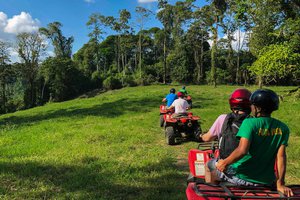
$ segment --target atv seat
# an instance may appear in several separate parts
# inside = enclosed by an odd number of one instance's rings
[[[188,115],[188,113],[174,113],[172,116],[172,118],[179,119],[183,117],[187,117]]]

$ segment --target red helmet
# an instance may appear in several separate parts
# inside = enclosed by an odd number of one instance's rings
[[[249,90],[240,88],[238,89],[236,89],[231,95],[229,99],[230,108],[232,109],[245,110],[250,110],[250,104],[251,106],[250,100],[251,92]]]
[[[185,95],[181,92],[178,92],[177,95],[179,97],[183,97]]]

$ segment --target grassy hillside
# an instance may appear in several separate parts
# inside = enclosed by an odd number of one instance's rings
[[[186,178],[188,173],[187,153],[189,149],[198,147],[196,142],[190,142],[175,146],[166,146],[164,138],[164,131],[159,126],[159,107],[161,100],[172,86],[148,86],[144,87],[125,88],[120,90],[110,91],[91,98],[83,98],[61,103],[51,103],[45,106],[1,116],[0,121],[0,199],[185,199]],[[202,130],[208,130],[219,114],[230,112],[227,101],[228,95],[237,87],[229,86],[220,86],[216,88],[208,86],[187,86],[188,91],[193,97],[193,114],[201,116]],[[297,157],[300,153],[300,114],[300,105],[298,100],[292,96],[284,97],[279,110],[274,113],[274,117],[278,117],[288,124],[291,130],[291,136],[288,151],[288,162],[287,183],[300,183],[299,161]],[[278,87],[273,89],[281,95],[286,94],[291,87]],[[251,86],[250,91],[257,89]],[[180,86],[174,86],[177,90]]]

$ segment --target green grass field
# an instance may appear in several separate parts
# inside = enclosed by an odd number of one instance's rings
[[[172,86],[157,86],[150,86],[127,88],[107,92],[91,98],[83,98],[61,103],[51,103],[44,106],[0,116],[0,136],[0,199],[175,199],[185,199],[186,178],[189,172],[187,160],[188,150],[199,146],[194,142],[189,142],[174,146],[166,146],[163,128],[159,128],[159,107],[161,100]],[[280,105],[280,110],[275,112],[273,116],[287,123],[291,131],[291,135],[288,150],[288,169],[286,178],[288,184],[300,184],[300,163],[297,158],[300,153],[300,105],[299,100],[293,96],[285,96],[292,87],[272,87],[278,94],[283,95],[283,100]],[[203,130],[208,130],[219,114],[230,112],[228,104],[228,98],[231,92],[238,87],[230,86],[220,86],[216,88],[209,86],[187,86],[188,91],[193,97],[193,114],[201,117],[201,125]],[[257,87],[249,87],[252,92]],[[177,90],[180,86],[174,86]]]

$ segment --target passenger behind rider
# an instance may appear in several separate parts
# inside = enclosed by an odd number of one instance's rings
[[[175,113],[171,116],[174,118],[184,116],[188,115],[187,114],[187,109],[189,109],[189,107],[188,103],[184,98],[184,94],[180,92],[177,93],[178,99],[175,100],[170,107],[167,108],[170,109],[175,108]]]
[[[218,117],[215,121],[211,127],[208,132],[200,135],[200,140],[207,142],[208,141],[212,141],[217,139],[220,141],[221,135],[222,137],[222,132],[226,132],[231,131],[236,134],[241,123],[244,119],[248,117],[251,111],[250,103],[249,99],[252,93],[246,89],[240,88],[233,91],[229,98],[229,102],[230,108],[232,112],[228,114],[223,114]],[[226,146],[226,150],[220,148],[220,152],[221,158],[224,158],[230,154],[238,145],[238,141],[234,134],[233,141],[226,141],[231,144]],[[231,139],[229,134],[229,136],[223,137],[223,142]]]
[[[175,90],[176,89],[172,88],[171,87],[170,92],[168,95],[167,94],[165,98],[163,98],[162,102],[167,102],[167,107],[170,107],[174,101],[176,98],[177,100],[177,95],[175,94]]]
[[[286,158],[286,146],[288,145],[289,133],[289,129],[286,124],[270,116],[272,112],[278,109],[279,105],[279,99],[276,93],[271,90],[264,89],[262,90],[257,90],[250,96],[251,110],[255,118],[248,118],[244,120],[236,136],[240,138],[239,145],[225,160],[221,159],[217,161],[214,159],[207,163],[210,173],[205,174],[208,181],[210,178],[213,183],[217,181],[226,181],[237,185],[250,186],[273,185],[274,181],[276,181],[277,190],[289,197],[294,195],[290,188],[285,186]],[[274,167],[276,161],[277,163],[277,178],[274,172]]]

